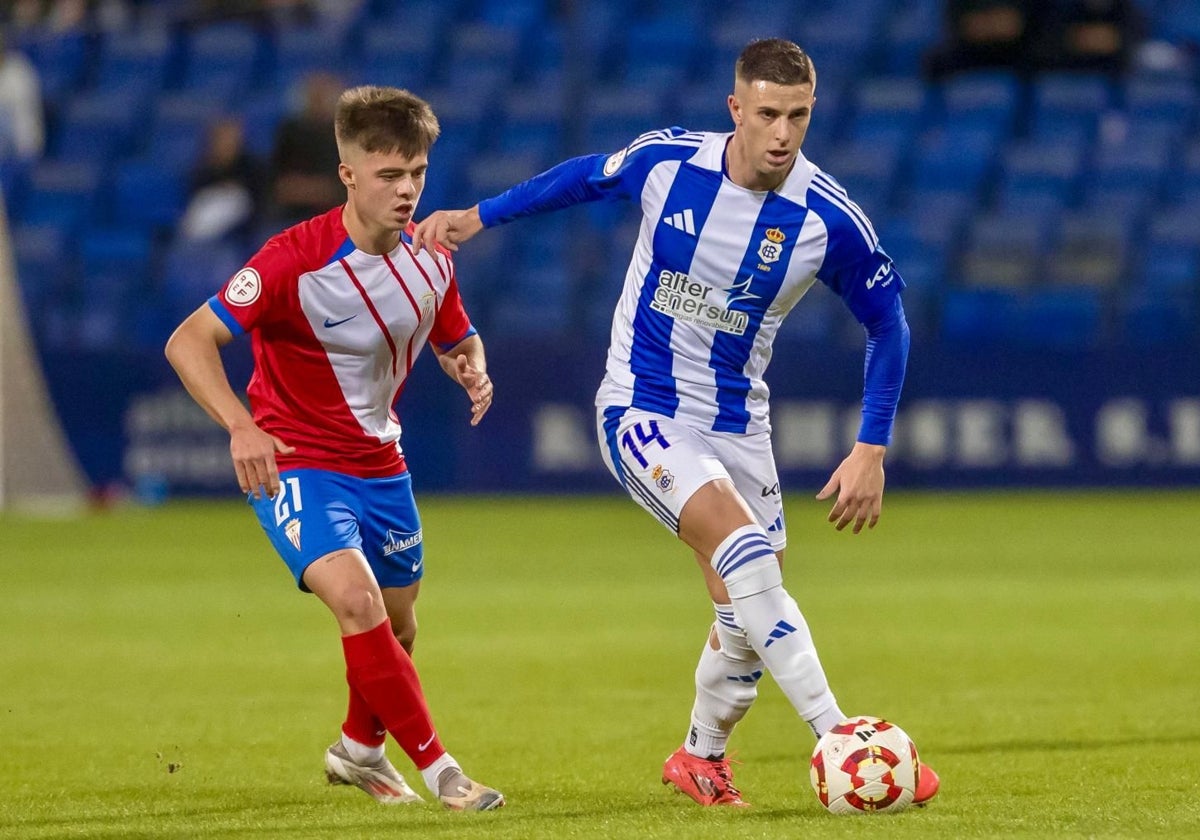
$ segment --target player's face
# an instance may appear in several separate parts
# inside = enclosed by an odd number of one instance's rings
[[[349,187],[349,200],[357,216],[369,226],[391,231],[403,230],[412,218],[425,183],[428,160],[427,153],[422,153],[410,158],[400,152],[368,152],[356,149],[340,167],[343,182]]]
[[[729,107],[735,123],[735,134],[741,137],[736,147],[743,158],[742,163],[749,169],[754,187],[771,189],[779,185],[791,170],[808,128],[815,99],[813,84],[784,85],[763,81],[746,81],[737,79],[734,92],[729,98]]]

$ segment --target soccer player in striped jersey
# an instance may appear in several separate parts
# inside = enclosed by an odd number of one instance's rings
[[[729,133],[691,132],[676,128],[647,132],[615,154],[573,158],[468,210],[436,212],[416,226],[414,247],[456,247],[484,228],[582,202],[622,198],[640,203],[643,220],[613,321],[607,368],[596,398],[598,435],[605,462],[633,499],[691,547],[706,578],[716,615],[696,671],[696,698],[685,744],[665,762],[663,778],[702,804],[745,804],[731,778],[725,751],[730,732],[752,705],[763,670],[768,671],[818,737],[844,717],[828,685],[806,622],[782,583],[781,564],[786,537],[779,483],[771,449],[765,372],[780,322],[817,280],[834,291],[866,329],[867,342],[862,420],[857,442],[818,494],[820,500],[837,496],[828,517],[838,529],[874,527],[881,513],[884,462],[906,367],[909,335],[899,294],[904,284],[866,217],[836,181],[799,152],[813,111],[816,74],[810,59],[795,43],[772,38],[750,43],[739,56],[728,104],[735,128]],[[938,788],[936,773],[923,767],[916,800],[927,802]]]
[[[490,811],[505,804],[501,793],[471,780],[441,744],[410,656],[416,629],[414,606],[423,572],[422,529],[399,439],[402,431],[393,406],[424,343],[429,343],[445,372],[465,389],[471,401],[472,426],[484,418],[493,396],[482,343],[463,308],[451,255],[445,251],[419,252],[411,246],[412,216],[424,185],[429,149],[439,134],[438,121],[428,104],[405,90],[364,86],[342,92],[333,125],[340,155],[339,175],[347,191],[347,203],[275,235],[209,300],[179,325],[167,344],[166,355],[191,395],[228,432],[236,476],[269,539],[302,590],[314,592],[332,612],[341,631],[350,703],[340,738],[325,752],[326,775],[331,783],[356,785],[384,804],[421,800],[385,757],[384,742],[390,732],[416,766],[430,790],[447,808]],[[255,367],[248,389],[251,409],[248,413],[230,386],[218,349],[245,332],[251,335]]]

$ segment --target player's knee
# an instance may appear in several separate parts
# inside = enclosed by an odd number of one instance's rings
[[[337,618],[342,625],[365,629],[369,629],[379,624],[386,614],[383,608],[382,598],[378,590],[369,587],[351,585],[343,589],[333,607]]]
[[[711,564],[723,581],[730,598],[734,600],[750,596],[782,584],[782,575],[775,553],[764,530],[759,525],[747,525],[737,529],[722,541],[712,556]]]

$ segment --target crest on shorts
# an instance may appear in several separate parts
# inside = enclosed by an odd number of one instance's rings
[[[657,488],[663,492],[667,492],[672,489],[674,481],[674,475],[660,464],[654,467],[651,474],[652,479]]]
[[[403,532],[387,529],[386,540],[383,544],[383,552],[386,557],[396,553],[414,547],[422,542],[422,529],[412,532]]]
[[[284,529],[285,534],[297,551],[301,551],[301,521],[296,518],[292,518],[285,524]]]

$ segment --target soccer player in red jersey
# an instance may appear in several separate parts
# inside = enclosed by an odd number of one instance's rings
[[[341,631],[350,703],[341,736],[325,753],[326,774],[331,783],[355,785],[385,804],[420,800],[386,758],[383,744],[389,732],[406,752],[437,799],[455,810],[492,810],[505,804],[503,794],[470,779],[439,741],[410,655],[416,628],[414,605],[424,568],[421,525],[399,439],[401,428],[393,406],[422,347],[428,341],[445,372],[468,392],[474,426],[484,417],[494,398],[483,346],[463,307],[450,253],[411,248],[412,217],[425,182],[429,150],[440,130],[430,105],[407,91],[385,87],[357,87],[341,93],[334,122],[347,203],[274,235],[210,300],[190,315],[169,338],[165,353],[190,394],[228,433],[237,478],[265,532],[303,590],[312,592],[330,609]],[[249,413],[234,393],[220,357],[220,346],[250,332],[255,366],[249,386]]]

